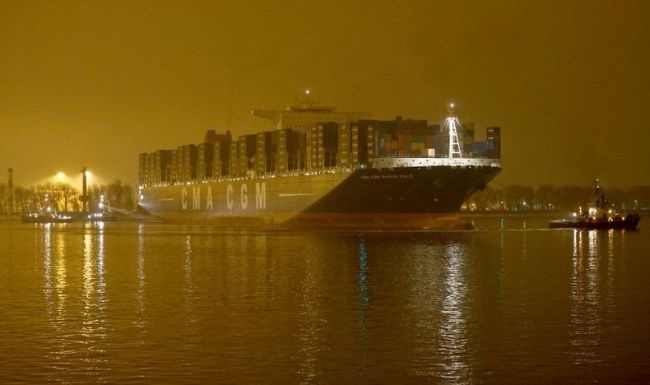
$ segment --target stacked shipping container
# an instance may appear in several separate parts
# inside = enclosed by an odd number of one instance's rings
[[[374,157],[427,157],[436,156],[445,157],[448,153],[448,136],[439,125],[428,125],[425,120],[405,120],[399,117],[391,121],[363,120],[347,123],[325,122],[314,125],[306,132],[284,129],[243,136],[233,142],[230,133],[216,134],[212,129],[206,133],[204,143],[181,146],[174,150],[161,150],[151,153],[139,154],[139,184],[174,183],[225,177],[240,177],[250,175],[252,170],[257,176],[269,173],[282,173],[302,169],[310,170],[336,167],[343,168],[353,168],[372,163]],[[486,142],[475,142],[473,124],[466,123],[461,133],[465,156],[500,158],[500,127],[488,127]]]

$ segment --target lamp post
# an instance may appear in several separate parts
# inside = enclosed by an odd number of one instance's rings
[[[82,175],[82,194],[79,199],[82,203],[83,207],[83,212],[86,213],[88,212],[88,204],[89,198],[87,190],[87,167],[84,166],[81,171]]]

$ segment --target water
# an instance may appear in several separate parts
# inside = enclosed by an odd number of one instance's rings
[[[650,278],[650,232],[545,230],[546,218],[471,218],[480,230],[452,232],[343,233],[335,232],[220,232],[208,228],[132,223],[31,225],[0,221],[0,383],[24,384],[53,383],[145,383],[166,384],[201,383],[399,384],[446,383],[637,383],[650,381]]]

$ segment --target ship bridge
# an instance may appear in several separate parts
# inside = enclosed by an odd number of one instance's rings
[[[306,131],[318,123],[324,122],[346,123],[369,117],[369,113],[341,111],[337,111],[335,107],[323,105],[314,100],[308,89],[302,96],[296,98],[296,102],[283,110],[266,110],[256,109],[252,111],[252,115],[261,118],[266,119],[271,121],[275,129],[285,129],[289,128],[302,131]]]

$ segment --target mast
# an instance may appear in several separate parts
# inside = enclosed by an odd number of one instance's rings
[[[455,115],[454,107],[455,108],[454,103],[450,103],[449,108],[449,115],[445,119],[443,127],[448,133],[449,139],[449,158],[462,158],[462,150],[459,139],[458,132],[462,127],[458,119]]]
[[[604,208],[608,205],[605,195],[601,193],[601,188],[598,177],[594,181],[594,195],[595,193],[594,202],[596,203],[597,207]]]

